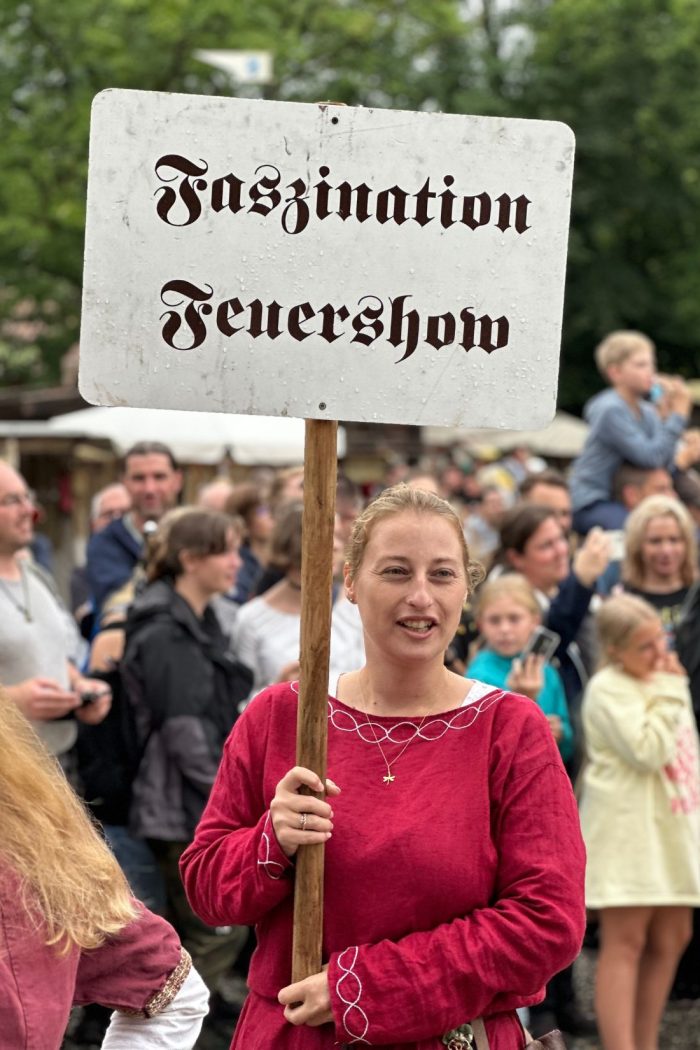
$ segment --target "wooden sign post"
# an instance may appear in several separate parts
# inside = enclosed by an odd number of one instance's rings
[[[302,550],[301,676],[297,723],[297,764],[313,770],[324,784],[326,779],[328,689],[336,474],[336,440],[337,422],[310,420],[306,424]],[[319,971],[321,967],[323,896],[324,845],[301,847],[296,860],[292,980],[297,981]]]
[[[306,420],[302,583],[301,676],[297,760],[325,779],[327,701],[337,420],[521,429],[547,425],[555,411],[574,144],[570,128],[546,122],[113,90],[97,95],[92,112],[79,388],[93,404],[294,417]],[[294,980],[319,970],[321,964],[323,847],[302,848],[296,868]]]

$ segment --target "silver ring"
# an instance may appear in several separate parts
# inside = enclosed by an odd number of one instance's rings
[[[301,831],[305,831],[308,818],[308,814],[303,811],[300,815],[300,827]]]

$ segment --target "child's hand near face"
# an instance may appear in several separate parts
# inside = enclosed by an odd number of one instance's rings
[[[544,658],[530,653],[523,662],[518,658],[513,661],[511,671],[507,681],[508,688],[515,692],[528,696],[535,701],[544,684]]]
[[[680,662],[676,652],[666,650],[658,656],[654,670],[679,675],[686,676],[687,672]]]

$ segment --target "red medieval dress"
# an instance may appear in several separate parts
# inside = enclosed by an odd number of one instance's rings
[[[295,763],[297,687],[286,683],[265,689],[246,709],[227,741],[218,777],[194,839],[181,858],[182,875],[192,908],[209,924],[255,924],[258,944],[249,969],[249,994],[231,1046],[239,1050],[328,1050],[339,1045],[378,1045],[392,1050],[439,1050],[443,1033],[483,1014],[492,1050],[520,1050],[525,1040],[515,1010],[543,999],[545,983],[577,956],[584,929],[584,854],[575,799],[546,719],[532,700],[475,683],[463,706],[418,722],[407,718],[368,716],[329,696],[328,774],[343,791],[333,802],[334,832],[326,847],[323,958],[327,963],[334,1024],[295,1027],[285,1020],[276,994],[290,982],[294,867],[277,844],[268,809],[279,780]],[[384,783],[386,769],[377,740],[392,763],[410,737],[411,742],[393,768],[394,782]]]
[[[0,871],[0,1049],[5,1050],[59,1050],[72,1006],[99,1003],[125,1013],[146,1017],[155,1016],[167,1007],[179,992],[190,971],[191,963],[174,930],[167,922],[139,905],[141,914],[97,949],[80,951],[77,947],[62,955],[44,943],[41,926],[27,911],[18,877],[4,866]]]

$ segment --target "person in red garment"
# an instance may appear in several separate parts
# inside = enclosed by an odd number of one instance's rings
[[[327,1050],[340,1045],[377,1045],[398,1050],[439,1050],[444,1033],[483,1016],[491,1050],[520,1050],[527,1041],[515,1009],[541,1000],[546,982],[578,954],[584,930],[584,854],[575,801],[546,719],[532,700],[455,675],[444,666],[444,655],[479,570],[470,561],[460,522],[448,504],[432,494],[400,485],[384,492],[357,518],[348,548],[345,575],[347,597],[358,605],[365,631],[366,665],[341,677],[336,695],[328,698],[328,763],[327,800],[299,794],[301,786],[323,789],[315,773],[294,766],[298,685],[286,683],[267,688],[250,703],[228,739],[218,777],[194,839],[182,857],[181,871],[190,902],[206,923],[255,923],[259,942],[248,973],[250,990],[232,1044],[241,1050]],[[323,971],[290,986],[295,855],[300,845],[326,842]]]
[[[6,1050],[60,1050],[72,1006],[97,1003],[115,1010],[102,1044],[103,1050],[188,1050],[195,1045],[207,1007],[207,991],[172,926],[132,897],[126,879],[60,768],[8,694],[0,688],[0,888],[0,1047]]]

